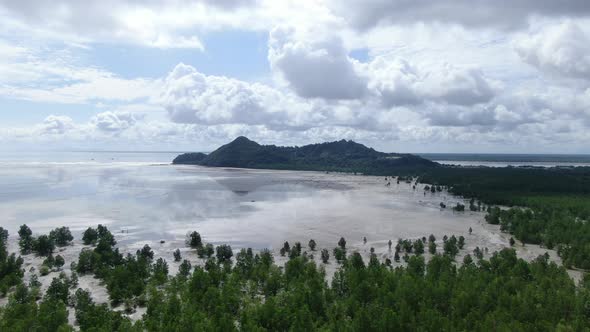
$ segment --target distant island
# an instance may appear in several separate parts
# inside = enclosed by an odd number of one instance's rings
[[[405,170],[428,169],[441,166],[437,163],[412,154],[389,153],[380,152],[350,140],[345,140],[294,147],[284,147],[272,145],[261,145],[241,135],[233,141],[220,147],[209,154],[199,153],[186,153],[180,155],[173,160],[173,164],[182,164],[221,167],[251,168],[264,169],[303,170],[349,172],[376,175],[388,175]]]
[[[431,185],[431,190],[446,188],[450,192],[456,195],[476,199],[490,205],[523,206],[546,209],[550,206],[565,208],[570,213],[585,219],[590,218],[590,167],[480,167],[443,165],[412,154],[386,153],[380,152],[353,141],[344,140],[296,147],[280,147],[273,145],[261,145],[242,136],[208,154],[200,153],[184,153],[175,158],[173,163],[206,166],[267,169],[327,171],[355,173],[369,175],[398,176],[397,181],[418,182]]]

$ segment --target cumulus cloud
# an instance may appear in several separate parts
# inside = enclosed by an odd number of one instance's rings
[[[136,124],[137,120],[137,115],[127,112],[112,112],[108,111],[106,112],[100,113],[92,118],[91,123],[99,130],[109,132],[119,132],[127,129],[131,127]]]
[[[516,51],[524,61],[548,73],[561,75],[566,77],[577,78],[590,79],[590,36],[575,23],[568,21],[558,25],[552,25],[539,31],[520,38],[517,42],[515,46]]]
[[[422,0],[330,0],[330,5],[336,13],[348,19],[356,28],[367,29],[380,24],[403,24],[419,22],[433,23],[431,22],[455,23],[470,27],[482,28],[491,27],[506,29],[512,29],[524,26],[528,23],[528,19],[534,16],[557,17],[567,16],[574,17],[585,17],[590,16],[590,3],[585,0],[565,0],[561,1],[547,0],[521,0],[517,1],[503,0],[492,1],[482,0],[440,0],[436,1]]]
[[[203,44],[192,29],[198,25],[198,20],[189,20],[186,13],[191,12],[196,16],[214,15],[217,11],[229,11],[254,3],[254,0],[234,0],[212,1],[208,0],[192,1],[147,1],[125,0],[81,1],[70,0],[46,1],[25,0],[21,1],[0,1],[0,10],[7,19],[2,23],[9,30],[24,31],[47,38],[65,40],[72,43],[85,44],[95,42],[121,42],[159,48],[186,48],[203,49]]]
[[[276,90],[264,85],[255,83],[253,84],[225,77],[204,75],[191,66],[179,64],[170,73],[164,81],[163,91],[161,95],[161,103],[166,109],[172,121],[179,123],[222,124],[242,123],[251,125],[264,124],[271,126],[296,127],[305,125],[310,121],[309,117],[320,117],[311,112],[311,104],[300,103]]]
[[[413,65],[401,58],[390,59],[389,57],[379,56],[369,63],[368,68],[371,78],[370,86],[381,98],[382,103],[385,107],[400,106],[409,106],[421,104],[425,102],[438,102],[446,104],[469,106],[489,102],[496,94],[493,85],[480,69],[454,66],[450,64],[443,64],[435,66],[428,66]]]
[[[62,0],[54,1],[0,1],[0,97],[69,107],[92,105],[91,109],[106,110],[78,123],[62,116],[52,116],[28,128],[0,128],[0,139],[17,138],[80,142],[101,142],[110,146],[124,142],[198,147],[207,142],[209,149],[241,134],[265,143],[298,144],[349,137],[381,147],[397,143],[406,150],[441,142],[468,146],[479,144],[542,143],[552,141],[585,143],[590,122],[590,93],[587,82],[590,73],[588,21],[576,18],[588,15],[588,1],[491,1],[443,0],[439,1],[325,0],[281,1],[263,0],[85,1]],[[270,67],[247,80],[223,76],[214,68],[177,65],[169,74],[155,78],[134,77],[132,70],[118,73],[86,64],[95,44],[110,48],[128,44],[159,48],[205,48],[199,37],[216,30],[268,33],[267,53],[261,49]],[[223,48],[206,55],[213,57],[236,50]],[[530,33],[518,34],[520,28]]]
[[[341,99],[359,99],[366,93],[366,78],[359,73],[356,62],[348,56],[348,51],[344,48],[341,38],[333,37],[320,41],[312,41],[296,40],[294,29],[284,28],[277,28],[270,33],[269,50],[268,56],[272,69],[278,72],[301,97],[310,98]]]
[[[50,135],[63,135],[69,130],[73,129],[75,126],[74,121],[70,117],[64,116],[50,115],[38,126],[38,130],[41,135],[49,134]]]

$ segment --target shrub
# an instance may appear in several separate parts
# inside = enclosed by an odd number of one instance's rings
[[[321,258],[323,263],[326,264],[328,263],[330,256],[328,249],[325,249],[325,248],[321,250]]]
[[[30,228],[25,224],[20,226],[20,228],[18,232],[19,236],[19,246],[22,254],[29,254],[33,249],[33,241],[32,232]]]
[[[183,260],[179,267],[179,275],[185,277],[187,277],[190,273],[191,267],[191,263],[187,260]]]
[[[201,237],[199,233],[195,231],[192,232],[188,234],[187,235],[186,240],[186,244],[190,247],[195,249],[201,247],[202,247],[202,241]]]
[[[42,235],[33,241],[33,251],[39,255],[42,256],[47,256],[51,254],[52,254],[55,249],[55,245],[54,241],[48,236],[46,235]]]
[[[82,238],[84,245],[95,245],[98,240],[99,235],[97,230],[93,228],[90,227],[84,231]]]
[[[309,246],[310,250],[315,251],[316,245],[316,244],[315,240],[311,239],[310,238],[308,245],[308,248]]]
[[[53,240],[56,245],[62,247],[68,245],[73,239],[73,237],[68,227],[62,227],[54,229],[50,232],[49,237]]]
[[[84,249],[79,253],[78,263],[76,267],[76,271],[81,274],[84,274],[89,273],[94,271],[95,266],[97,259],[96,254],[92,250]]]
[[[342,263],[345,259],[346,261],[346,251],[341,247],[335,247],[333,251],[334,256],[338,263]]]
[[[229,261],[233,255],[232,251],[231,246],[224,244],[216,247],[216,256],[218,260],[220,263]]]
[[[152,260],[154,258],[154,254],[150,246],[146,244],[139,250],[137,250],[136,254],[137,256],[148,260]]]
[[[179,262],[182,258],[181,253],[179,249],[176,249],[173,253],[174,260],[175,262]]]
[[[48,266],[44,265],[42,265],[39,270],[39,272],[41,276],[45,276],[49,274],[50,272],[50,268]]]
[[[339,241],[338,240],[338,245],[342,250],[346,249],[346,239],[345,241],[344,237],[341,237]]]
[[[64,266],[65,262],[64,258],[60,255],[58,255],[55,257],[55,261],[54,266],[60,269]]]

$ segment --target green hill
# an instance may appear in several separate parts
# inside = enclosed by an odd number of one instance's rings
[[[368,174],[381,174],[388,175],[393,171],[408,169],[416,169],[437,167],[438,163],[410,154],[385,153],[374,150],[356,142],[343,140],[339,141],[308,145],[300,147],[281,147],[273,145],[261,145],[242,136],[206,155],[202,153],[189,153],[180,155],[174,159],[173,164],[188,164],[219,167],[228,167],[274,169],[305,170],[353,172]]]

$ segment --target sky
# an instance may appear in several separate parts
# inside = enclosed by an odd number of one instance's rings
[[[105,0],[0,0],[0,151],[107,150],[209,151],[241,135],[264,144],[299,145],[349,138],[387,152],[554,153],[590,153],[590,0],[431,0]]]

